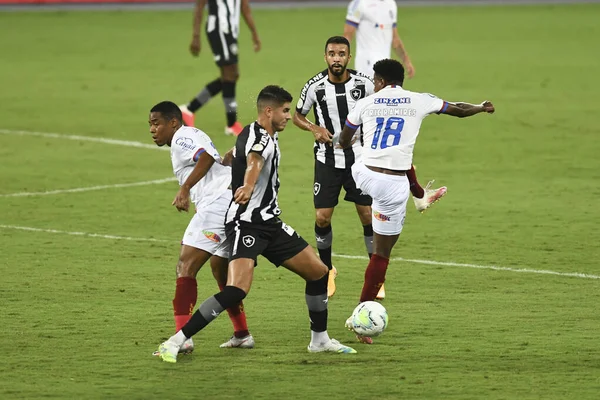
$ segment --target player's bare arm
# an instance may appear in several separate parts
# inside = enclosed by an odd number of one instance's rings
[[[194,168],[186,180],[181,186],[172,203],[176,207],[178,211],[188,211],[190,202],[190,190],[195,185],[204,177],[215,162],[214,158],[204,151],[200,156]]]
[[[256,152],[250,152],[247,156],[247,166],[244,177],[244,185],[237,189],[234,195],[234,201],[238,204],[246,204],[250,199],[259,176],[264,164],[264,158]]]
[[[242,0],[241,5],[241,10],[243,18],[251,32],[254,49],[255,53],[256,52],[260,51],[261,47],[261,42],[252,16],[250,7],[249,0]]]
[[[344,29],[343,36],[350,42],[352,42],[356,32],[356,27],[347,23],[344,25]]]
[[[319,126],[307,119],[305,115],[297,111],[293,117],[293,123],[299,128],[303,130],[312,132],[314,136],[316,141],[323,143],[332,144],[333,134],[329,132],[326,128]]]
[[[485,101],[480,104],[476,105],[468,103],[459,102],[453,103],[447,102],[447,107],[441,113],[461,118],[473,116],[473,115],[484,112],[491,114],[495,112],[495,108],[493,104],[489,101]]]
[[[232,148],[224,154],[221,164],[225,166],[231,166],[233,161],[234,155],[234,151],[235,147]]]
[[[393,28],[393,37],[392,46],[395,52],[400,59],[405,69],[408,78],[413,78],[415,71],[410,58],[398,33],[397,28]]]
[[[343,148],[347,148],[351,146],[352,146],[353,140],[352,140],[356,131],[356,129],[354,129],[346,125],[345,125],[340,136],[339,141],[339,145]]]
[[[203,12],[208,0],[196,0],[193,23],[193,33],[192,40],[190,46],[190,51],[193,56],[198,56],[200,52],[201,46],[200,37],[201,25],[203,17]]]

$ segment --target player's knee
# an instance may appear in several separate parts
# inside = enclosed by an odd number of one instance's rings
[[[231,307],[239,303],[246,297],[247,293],[242,289],[238,287],[234,286],[225,286],[221,292],[215,295],[215,299],[220,303],[222,307],[226,309]]]
[[[316,213],[316,225],[320,227],[326,227],[330,225],[331,225],[331,223],[332,215],[328,212],[323,211],[321,210],[317,210]]]
[[[312,267],[310,271],[310,272],[306,278],[307,281],[317,281],[323,278],[329,271],[328,267],[319,259],[317,257],[317,259],[314,263],[313,269]]]
[[[192,260],[186,259],[179,259],[177,266],[177,278],[184,277],[193,277],[195,278],[201,266],[196,265]]]

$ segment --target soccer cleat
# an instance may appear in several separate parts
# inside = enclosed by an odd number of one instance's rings
[[[439,188],[435,189],[430,189],[431,185],[435,182],[431,179],[424,189],[425,195],[421,198],[417,198],[413,196],[414,203],[417,210],[422,213],[426,210],[432,205],[436,202],[440,200],[447,192],[447,187],[443,186]]]
[[[228,127],[225,128],[225,135],[232,135],[237,136],[242,132],[243,128],[243,127],[237,120],[232,126]]]
[[[191,354],[194,350],[194,344],[192,338],[188,338],[184,343],[179,349],[179,353],[182,354]],[[158,351],[153,352],[153,356],[160,356],[160,351],[156,350]]]
[[[332,268],[329,272],[328,282],[327,291],[328,297],[332,297],[335,293],[336,291],[336,287],[335,280],[337,276],[337,270],[333,265]]]
[[[355,332],[354,331],[352,324],[352,316],[350,316],[346,321],[345,325],[347,329],[348,329],[353,332],[354,332],[357,339],[360,343],[367,344],[373,344],[373,341],[371,337],[365,336],[360,335]]]
[[[331,352],[347,354],[356,354],[357,352],[356,350],[350,347],[344,345],[335,339],[331,338],[328,342],[322,343],[315,345],[311,342],[308,347],[308,351],[313,353],[322,352]]]
[[[182,117],[183,121],[186,126],[194,127],[195,118],[193,113],[188,109],[186,105],[180,105],[179,107],[182,113]]]
[[[382,300],[385,299],[385,288],[383,284],[382,285],[376,296],[377,301],[378,300]]]
[[[179,352],[181,346],[173,341],[167,340],[160,345],[158,349],[158,354],[162,359],[163,361],[171,363],[177,363],[177,356]]]
[[[255,347],[255,342],[252,335],[248,335],[240,339],[234,336],[233,336],[226,342],[220,345],[220,348],[238,348],[251,349]]]

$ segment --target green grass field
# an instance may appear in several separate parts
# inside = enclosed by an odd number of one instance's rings
[[[597,399],[600,392],[600,279],[599,212],[595,202],[600,194],[598,99],[600,65],[597,55],[599,5],[576,6],[400,8],[400,30],[418,73],[405,87],[430,92],[450,101],[494,101],[498,113],[464,120],[435,115],[425,121],[414,158],[422,184],[433,178],[450,189],[444,200],[422,216],[409,205],[406,226],[393,256],[434,262],[393,261],[388,271],[386,307],[390,315],[390,327],[374,346],[357,345],[357,356],[306,353],[309,336],[303,280],[262,260],[245,307],[258,346],[250,351],[229,351],[217,348],[231,333],[231,324],[224,315],[196,337],[196,352],[172,366],[151,357],[152,350],[173,331],[171,303],[179,241],[191,215],[177,213],[170,205],[177,189],[175,182],[72,193],[25,196],[7,195],[159,180],[172,176],[168,153],[156,149],[69,139],[64,134],[152,143],[147,128],[148,108],[164,99],[185,103],[218,74],[205,40],[200,60],[188,55],[192,12],[86,12],[0,13],[0,276],[1,398],[232,399]],[[344,9],[254,11],[264,50],[253,55],[247,30],[241,35],[241,80],[238,86],[239,117],[245,124],[254,120],[254,96],[265,84],[280,84],[297,96],[304,82],[325,66],[322,55],[325,38],[342,32]],[[358,301],[366,260],[346,256],[364,256],[363,233],[352,205],[342,202],[333,216],[335,264],[339,271],[338,292],[330,303],[330,335],[346,343],[354,341],[342,324]],[[313,244],[312,170],[312,136],[291,126],[282,134],[281,203],[284,219]],[[210,134],[222,153],[234,143],[222,134],[225,118],[220,97],[197,114],[197,125]],[[218,290],[208,270],[199,273],[199,301]],[[54,133],[58,136],[20,134],[16,131]]]

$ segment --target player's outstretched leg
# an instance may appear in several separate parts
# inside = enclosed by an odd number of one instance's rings
[[[415,169],[415,165],[411,165],[411,169],[407,171],[406,175],[409,181],[410,189],[416,209],[422,213],[443,197],[447,192],[447,187],[443,186],[436,189],[431,188],[434,182],[434,180],[428,182],[425,188],[421,187],[417,180]]]
[[[205,300],[184,327],[174,335],[160,345],[158,349],[159,354],[164,361],[174,363],[177,361],[177,355],[186,340],[190,338],[205,327],[217,317],[226,309],[240,303],[246,297],[246,292],[238,287],[232,286],[225,286],[224,290]]]

